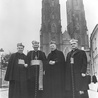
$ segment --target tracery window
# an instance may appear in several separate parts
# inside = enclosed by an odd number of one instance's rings
[[[52,6],[54,6],[54,0],[52,0]]]

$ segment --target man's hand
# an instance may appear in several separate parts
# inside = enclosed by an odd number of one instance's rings
[[[29,66],[27,65],[29,64],[24,64],[25,67]]]
[[[87,75],[83,73],[81,74],[83,78],[84,77]]]
[[[79,91],[80,96],[82,94],[84,94],[84,91]]]
[[[50,60],[49,63],[50,65],[54,65],[55,63],[55,61]]]

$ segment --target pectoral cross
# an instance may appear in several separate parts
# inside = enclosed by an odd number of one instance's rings
[[[35,56],[35,60],[39,59],[37,58],[39,57]]]

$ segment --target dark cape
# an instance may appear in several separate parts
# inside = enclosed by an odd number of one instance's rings
[[[66,83],[65,81],[66,86],[65,84],[66,90],[66,98],[73,98],[74,95],[75,97],[76,98],[88,98],[87,89],[88,91],[88,83],[86,77],[82,77],[81,73],[82,74],[83,73],[85,74],[87,70],[87,58],[86,53],[82,50],[77,49],[74,51],[72,51],[68,53],[66,60],[66,69],[65,73],[66,71],[66,78],[65,76]],[[74,58],[74,62],[72,65],[71,62],[71,57]],[[81,95],[80,96],[79,91],[84,91],[85,93]]]
[[[31,63],[31,60],[35,60],[35,59],[37,55],[37,60],[41,60],[43,64],[43,72],[44,70],[45,65],[46,61],[46,58],[45,53],[39,50],[37,52],[33,51],[28,52],[27,56],[28,70],[28,86],[29,98],[42,98],[43,92],[43,90],[40,90],[38,89],[39,85],[39,65],[33,65],[32,67]]]
[[[26,57],[25,54],[21,53],[23,54],[21,54],[17,52],[17,53],[12,54],[9,60],[8,66],[6,71],[5,78],[6,81],[9,81],[9,98],[28,98],[27,87],[27,68],[25,68],[23,64],[18,64],[18,60],[21,59],[25,61]]]
[[[47,60],[48,63],[45,70],[45,78],[44,82],[45,80],[44,85],[44,97],[42,98],[64,98],[64,93],[65,95],[64,89],[65,85],[64,87],[65,81],[64,82],[65,76],[65,59],[63,54],[64,53],[60,51],[56,49],[56,50],[53,51],[48,55]],[[50,65],[49,62],[51,60],[52,60],[56,62],[54,65]]]

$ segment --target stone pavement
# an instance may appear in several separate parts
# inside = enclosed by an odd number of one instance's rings
[[[0,88],[0,98],[8,98],[8,88]]]
[[[92,90],[88,90],[89,96],[89,98],[98,98],[98,92]]]
[[[88,90],[89,96],[89,98],[98,98],[98,81],[97,83],[93,83],[89,84],[89,86],[90,90]]]
[[[8,98],[8,88],[0,88],[0,98]],[[88,90],[89,96],[89,98],[98,98],[98,92],[92,90]]]

